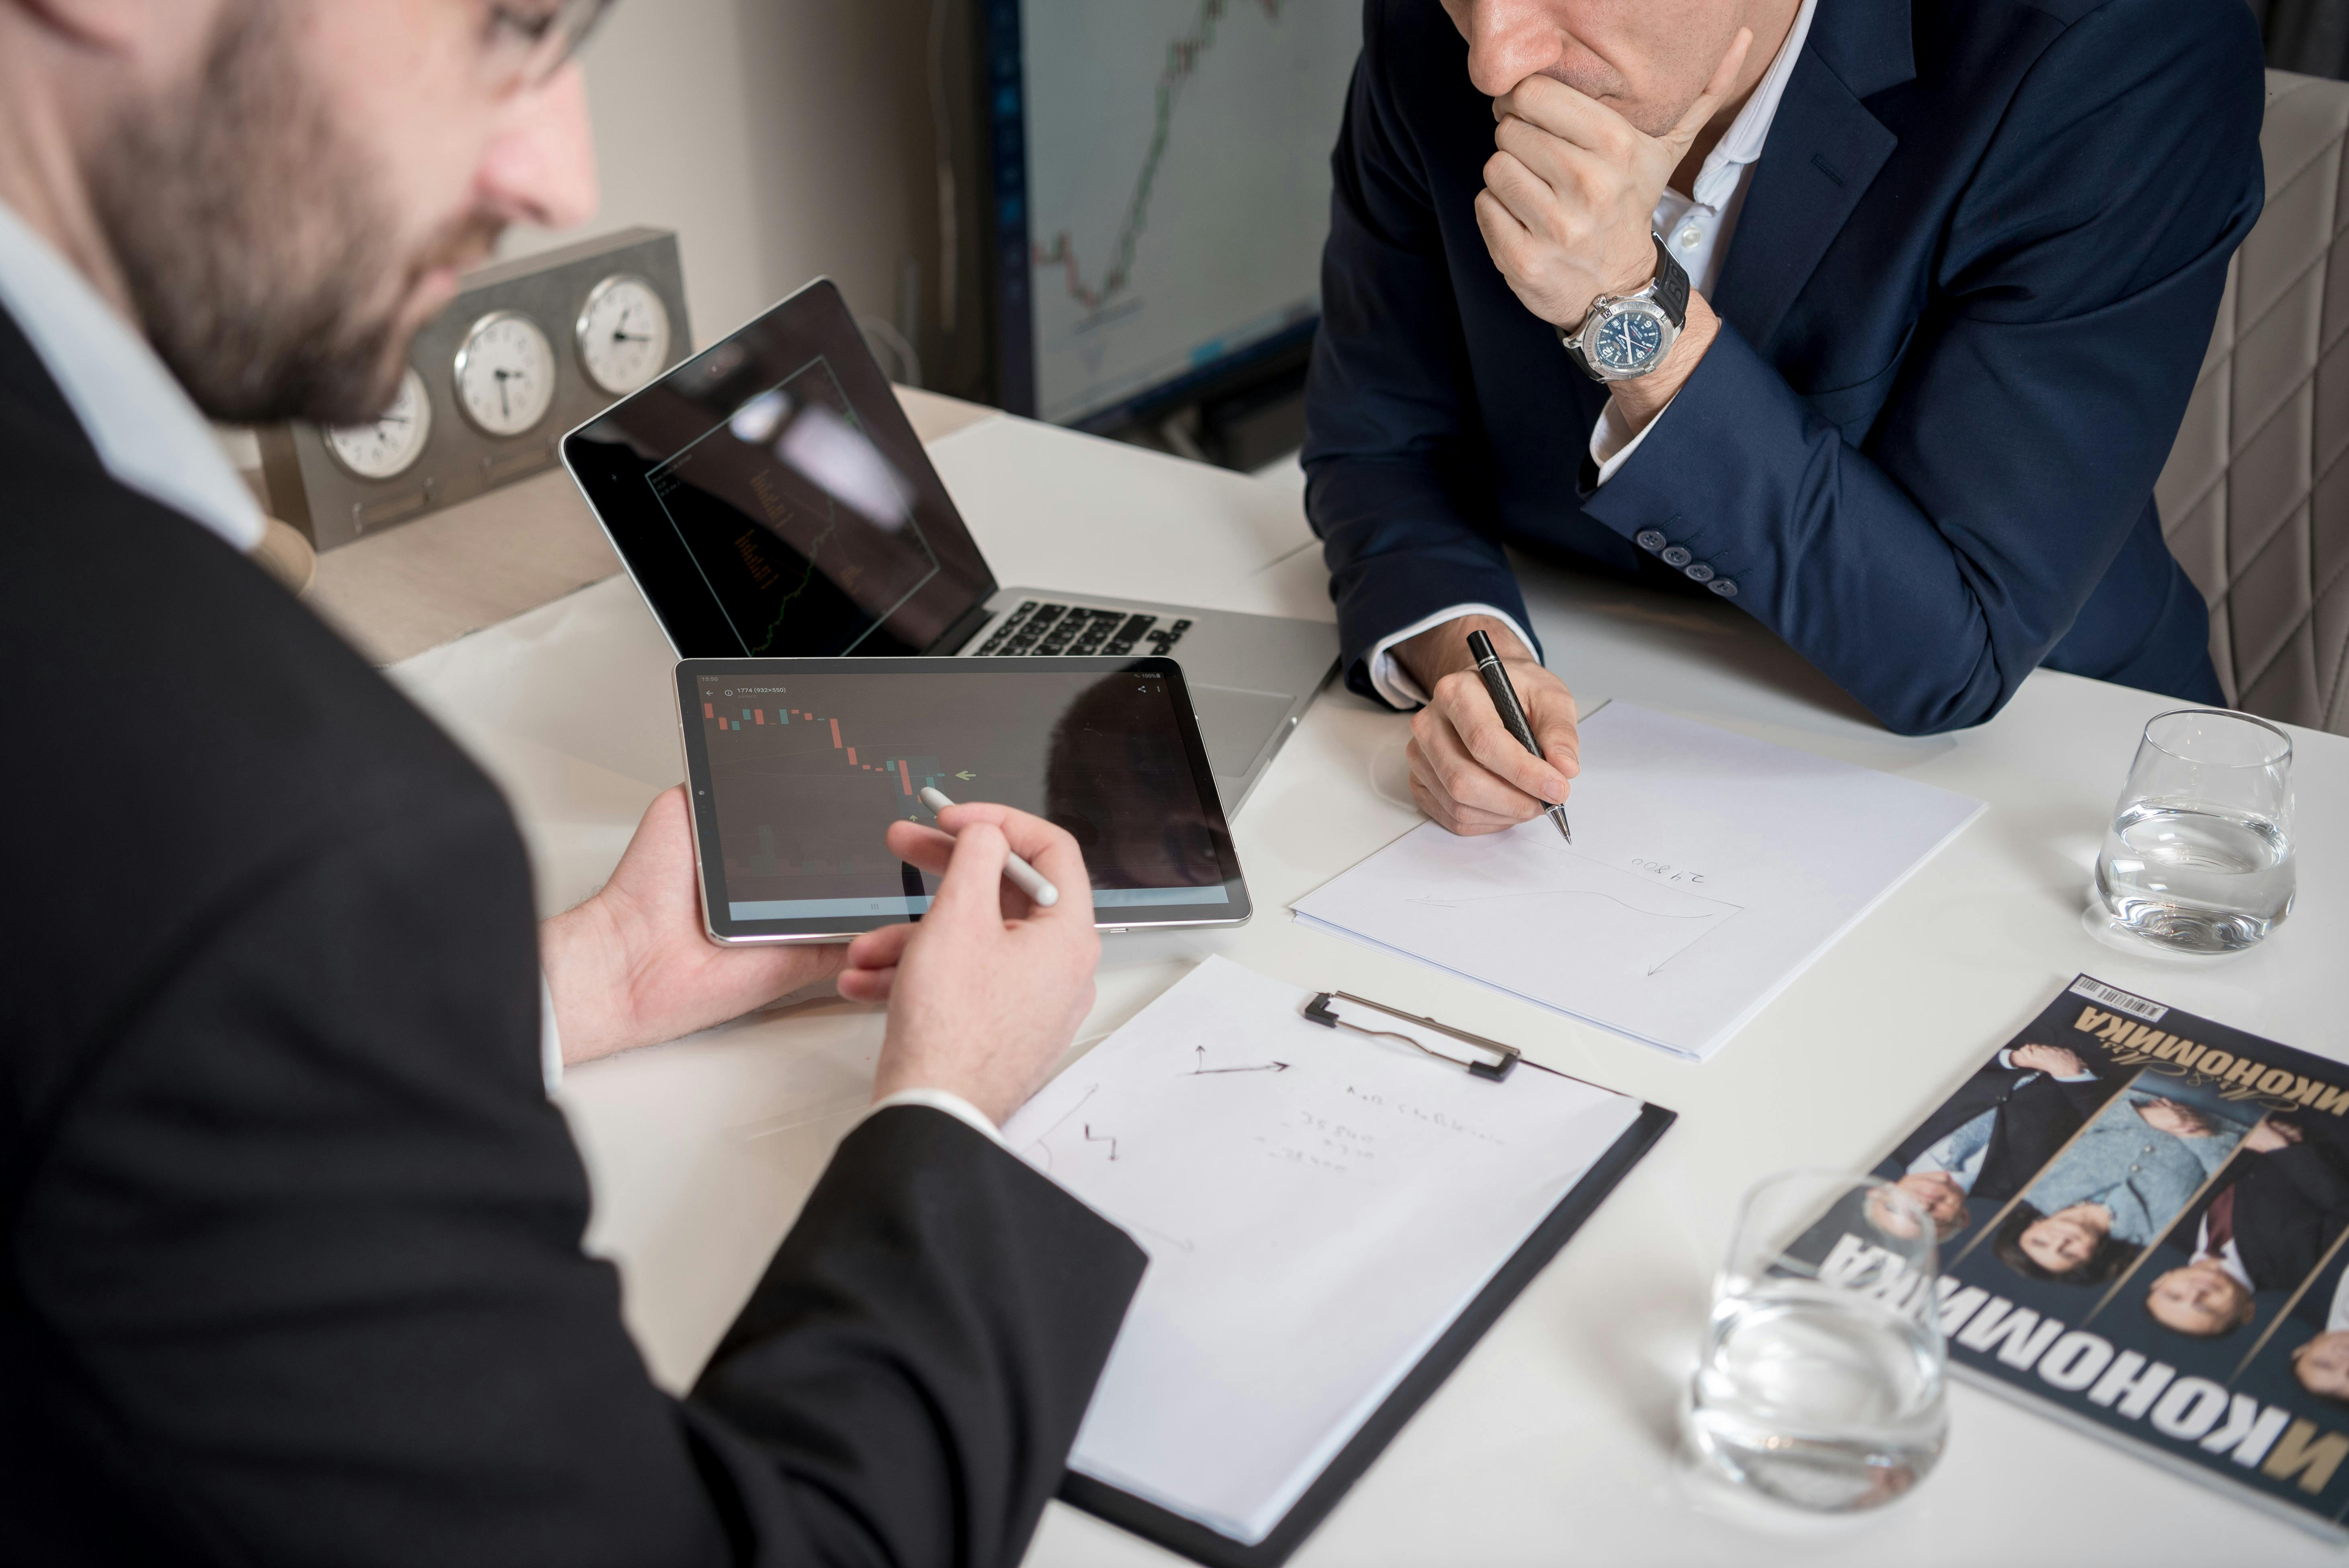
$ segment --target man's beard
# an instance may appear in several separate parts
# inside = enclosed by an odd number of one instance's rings
[[[93,202],[149,342],[205,414],[226,423],[264,423],[292,419],[342,426],[372,419],[391,401],[412,328],[402,311],[425,271],[483,255],[501,226],[478,215],[460,222],[414,260],[398,256],[399,228],[369,160],[340,127],[294,46],[287,0],[239,0],[228,7],[201,76],[189,91],[135,106],[103,141],[89,170]]]

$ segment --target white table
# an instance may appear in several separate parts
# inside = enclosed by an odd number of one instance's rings
[[[1544,1063],[1672,1106],[1682,1119],[1380,1460],[1296,1560],[1302,1564],[1878,1563],[2336,1561],[2319,1540],[1971,1388],[1955,1390],[1952,1447],[1933,1480],[1902,1505],[1860,1522],[1763,1531],[1718,1513],[1677,1480],[1673,1418],[1736,1197],[1759,1176],[1791,1164],[1867,1165],[2081,969],[2283,1042],[2349,1061],[2337,985],[2349,931],[2349,738],[2297,730],[2302,903],[2276,938],[2234,963],[2187,969],[2127,956],[2092,940],[2079,919],[2100,833],[2155,696],[2041,671],[1993,723],[1956,737],[1895,738],[1733,606],[1669,602],[1526,564],[1527,595],[1551,662],[1586,698],[1621,697],[1985,798],[1992,810],[1783,994],[1713,1062],[1701,1067],[1291,923],[1285,905],[1413,824],[1400,759],[1407,722],[1337,689],[1318,702],[1234,826],[1258,914],[1238,932],[1109,939],[1096,1007],[1080,1043],[1099,1039],[1211,952],[1303,986],[1353,989],[1520,1045]],[[627,1319],[659,1381],[682,1388],[715,1345],[867,1093],[881,1020],[837,999],[806,1004],[574,1072],[561,1094],[595,1183],[593,1245],[623,1269]],[[1003,581],[1328,618],[1322,572],[1294,490],[999,417],[947,436],[930,449]],[[403,664],[395,676],[471,747],[508,789],[536,853],[543,907],[575,902],[609,872],[646,801],[680,776],[666,645],[622,577]],[[1055,1503],[1029,1561],[1099,1568],[1175,1560]]]

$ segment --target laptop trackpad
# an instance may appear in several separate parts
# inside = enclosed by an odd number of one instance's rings
[[[1190,688],[1212,770],[1220,777],[1243,775],[1268,741],[1283,724],[1295,699],[1290,695],[1195,684]]]

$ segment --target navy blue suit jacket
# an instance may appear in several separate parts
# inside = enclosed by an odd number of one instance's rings
[[[1821,0],[1754,175],[1712,301],[1723,330],[1641,447],[1602,489],[1588,461],[1588,438],[1604,400],[1490,261],[1472,211],[1494,143],[1490,103],[1469,84],[1464,44],[1434,0],[1367,0],[1365,41],[1340,140],[1309,405],[1309,511],[1330,563],[1350,685],[1371,696],[1364,659],[1379,638],[1450,605],[1482,601],[1525,616],[1504,543],[1619,573],[1678,578],[1633,542],[1657,532],[1734,586],[1734,598],[1896,731],[1929,734],[1987,720],[2040,664],[2200,701],[2219,701],[2204,602],[2168,551],[2150,495],[2204,357],[2230,256],[2261,209],[2261,49],[2240,0]]]

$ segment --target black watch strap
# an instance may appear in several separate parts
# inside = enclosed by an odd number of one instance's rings
[[[1653,298],[1676,328],[1684,328],[1692,282],[1685,271],[1671,254],[1661,236],[1651,232],[1658,260]]]

